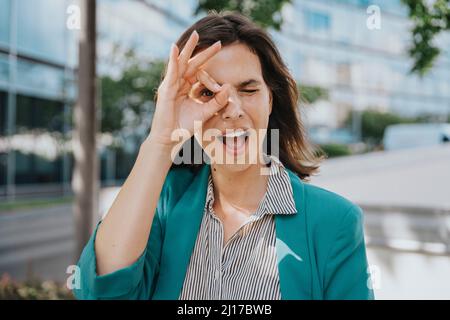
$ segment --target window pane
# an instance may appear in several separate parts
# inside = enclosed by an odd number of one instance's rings
[[[6,120],[7,102],[7,93],[3,91],[0,91],[0,137],[2,137],[6,135]],[[1,153],[1,149],[0,151]]]
[[[8,82],[9,78],[9,65],[8,56],[5,54],[0,54],[0,86],[2,83],[6,86]]]
[[[7,166],[7,153],[5,152],[0,152],[0,187],[4,187],[6,184],[7,170],[6,172]],[[0,188],[0,195],[3,195],[5,192],[4,188]]]
[[[137,152],[135,153],[129,153],[122,149],[117,149],[116,158],[116,163],[117,163],[115,176],[117,180],[126,179],[133,165],[136,158]]]
[[[4,44],[8,44],[9,43],[10,23],[10,0],[0,0],[0,9],[1,7],[0,14],[0,43]]]
[[[23,92],[38,95],[45,95],[54,98],[58,98],[62,96],[64,81],[64,74],[63,70],[22,60],[18,60],[17,69],[17,81],[18,89]]]
[[[17,0],[17,13],[18,17],[17,32],[17,44],[20,52],[31,54],[62,63],[65,61],[64,35],[66,29],[65,25],[66,15],[66,1],[56,0],[41,0],[37,1],[21,0]]]
[[[12,140],[13,147],[16,153],[16,167],[15,178],[17,184],[48,183],[58,183],[62,181],[62,154],[63,105],[61,102],[18,95],[17,100],[16,129],[16,133]]]
[[[330,18],[328,14],[314,11],[306,10],[305,11],[305,20],[307,29],[312,30],[328,30],[330,27]]]
[[[6,171],[7,157],[7,153],[5,137],[6,131],[6,121],[7,99],[7,92],[0,92],[0,186],[4,186],[6,183],[6,177],[7,173]],[[2,194],[1,188],[0,190],[0,194]]]

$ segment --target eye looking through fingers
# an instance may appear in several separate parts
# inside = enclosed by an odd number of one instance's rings
[[[212,99],[215,95],[215,93],[209,89],[199,82],[197,82],[192,88],[189,97],[199,102],[205,103]]]
[[[208,89],[203,89],[202,91],[201,89],[200,96],[203,97],[212,97],[214,96],[214,92],[213,92]]]
[[[222,42],[218,41],[198,53],[192,57],[192,55],[196,47],[199,40],[199,34],[194,30],[178,57],[178,61],[179,67],[178,74],[181,80],[180,84],[182,88],[180,92],[183,96],[187,94],[192,98],[191,94],[193,86],[198,82],[206,82],[206,87],[209,87],[210,80],[210,76],[205,73],[207,72],[199,72],[202,65],[220,51]],[[220,90],[220,85],[215,85],[213,89],[216,92]],[[202,76],[202,80],[198,78]]]
[[[191,97],[202,102],[206,102],[213,98],[215,94],[221,90],[221,86],[204,70],[199,70],[196,75],[197,82],[193,86],[191,92]]]

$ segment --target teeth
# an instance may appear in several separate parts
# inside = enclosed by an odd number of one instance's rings
[[[245,133],[247,132],[240,130],[236,130],[238,131],[235,131],[231,133],[227,133],[222,136],[222,137],[226,138],[230,138],[239,137],[247,134]]]

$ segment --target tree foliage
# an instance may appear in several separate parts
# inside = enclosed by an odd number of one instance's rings
[[[221,11],[232,11],[239,12],[247,16],[263,28],[273,28],[279,31],[283,23],[281,11],[284,5],[292,2],[292,0],[199,0],[198,5],[195,11],[195,15],[201,12],[207,12],[212,10]]]
[[[435,62],[441,51],[433,42],[439,33],[450,30],[450,0],[436,0],[432,1],[422,0],[401,0],[408,8],[409,12],[409,16],[413,23],[412,36],[412,45],[408,52],[413,59],[414,63],[411,72],[416,73],[422,76],[431,69]]]
[[[298,89],[300,96],[300,100],[309,104],[311,104],[319,100],[324,99],[328,99],[328,90],[324,88],[316,86],[298,85]]]
[[[161,74],[164,67],[164,62],[160,60],[150,61],[142,61],[135,56],[134,52],[130,49],[122,58],[123,67],[119,76],[105,75],[100,78],[101,84],[101,102],[102,106],[101,127],[102,132],[117,133],[126,127],[136,128],[148,117],[153,107],[154,96],[161,79]]]
[[[348,145],[332,143],[328,144],[323,144],[319,146],[319,151],[318,155],[321,156],[325,156],[328,158],[330,158],[342,156],[347,156],[352,154],[352,153]]]
[[[373,109],[363,110],[361,116],[361,137],[363,141],[371,145],[379,145],[383,138],[385,129],[390,125],[405,123],[414,123],[421,122],[422,119],[418,117],[417,118],[403,117],[395,113],[378,111]],[[347,126],[351,126],[353,114],[349,114],[346,122]]]

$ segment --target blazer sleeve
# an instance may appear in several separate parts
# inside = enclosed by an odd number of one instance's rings
[[[159,210],[157,207],[153,221],[147,245],[140,257],[133,264],[108,274],[98,276],[96,269],[95,239],[100,222],[97,226],[81,255],[78,264],[81,279],[79,288],[74,288],[73,293],[77,299],[87,299],[91,300],[104,299],[131,299],[146,300],[150,298],[153,292],[159,269],[163,232]]]
[[[363,214],[361,208],[353,204],[341,221],[337,230],[334,242],[330,250],[325,266],[324,289],[324,298],[331,300],[369,300],[374,299],[374,295],[370,281],[370,275],[368,267],[364,237],[363,218]]]

